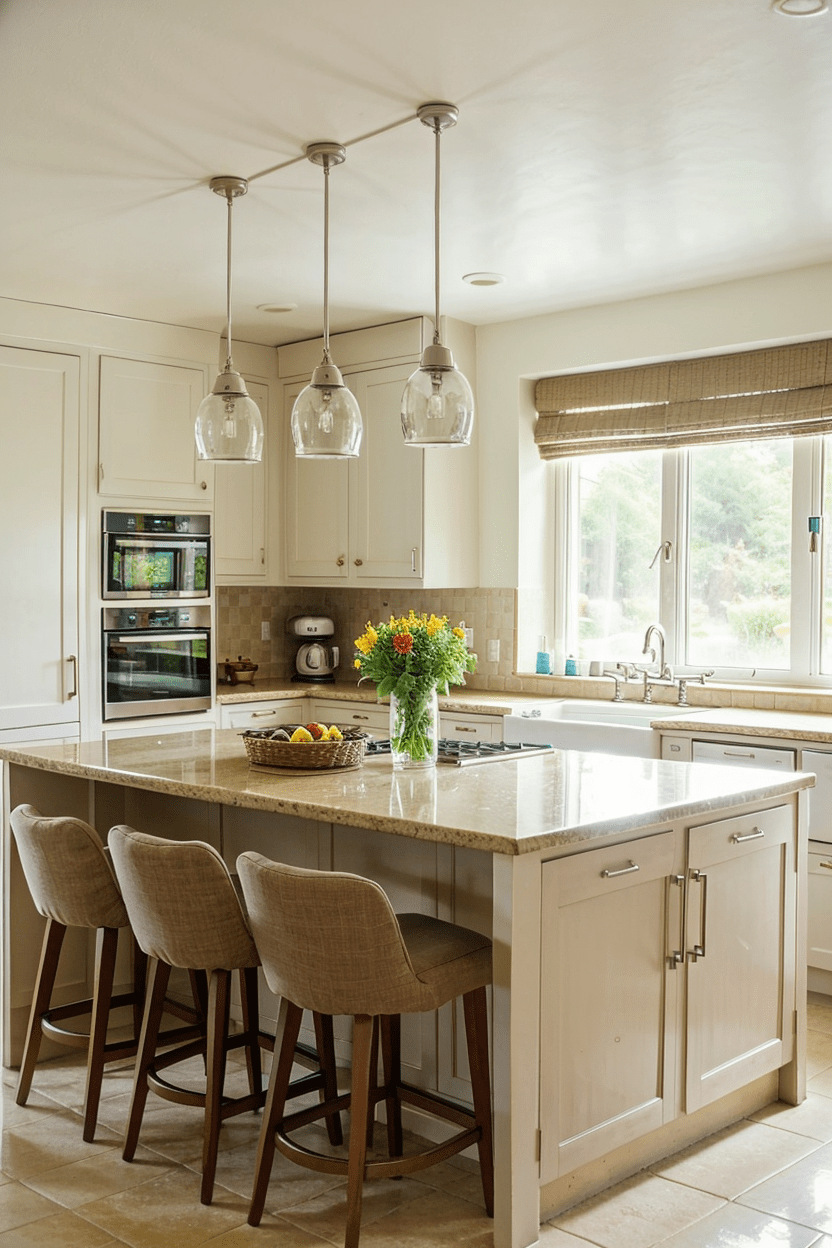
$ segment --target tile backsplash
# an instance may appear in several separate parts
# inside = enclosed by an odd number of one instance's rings
[[[353,668],[354,642],[369,621],[376,622],[413,611],[447,615],[452,624],[463,623],[474,630],[474,650],[478,655],[478,671],[466,676],[466,687],[501,691],[521,685],[513,676],[515,632],[515,590],[509,589],[390,590],[355,588],[252,587],[218,586],[217,591],[217,662],[242,656],[258,664],[257,681],[290,679],[299,642],[287,633],[286,624],[291,617],[303,614],[328,616],[334,620],[335,634],[331,643],[340,646],[340,666],[335,676],[340,681],[358,678]],[[488,641],[499,642],[499,660],[487,662]],[[271,641],[261,641],[261,623],[270,623]]]

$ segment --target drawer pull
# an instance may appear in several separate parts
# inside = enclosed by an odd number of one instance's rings
[[[734,751],[726,749],[722,751],[725,757],[749,758],[753,759],[755,755],[753,751]]]
[[[828,869],[832,870],[832,861],[822,861],[817,864],[819,867]]]
[[[751,833],[745,834],[733,834],[731,838],[732,842],[736,844],[763,838],[765,836],[765,832],[757,827],[755,827]]]
[[[603,869],[600,874],[602,878],[613,878],[635,872],[639,871],[640,867],[631,860],[629,866],[616,870]]]
[[[367,721],[369,720],[369,716],[356,713],[353,712],[352,719],[356,720]]]
[[[453,730],[457,732],[475,733],[478,731],[475,727],[464,725],[454,725]]]
[[[272,717],[277,714],[276,710],[269,710],[265,711],[257,711],[251,712],[251,718],[262,717]]]

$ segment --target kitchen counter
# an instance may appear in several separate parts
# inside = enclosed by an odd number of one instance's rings
[[[19,1061],[43,923],[31,903],[8,824],[8,809],[29,801],[44,813],[80,816],[105,833],[121,822],[158,835],[210,841],[233,870],[238,854],[249,848],[297,866],[354,872],[378,880],[398,912],[419,911],[474,928],[493,938],[492,1032],[495,1168],[494,1248],[527,1248],[538,1241],[541,1209],[546,1216],[778,1098],[797,1104],[805,1095],[805,959],[797,956],[805,944],[806,802],[811,775],[561,751],[468,767],[394,772],[389,757],[368,758],[360,768],[338,772],[284,773],[250,766],[237,732],[196,729],[171,734],[46,746],[2,745],[4,818],[3,892],[6,947],[4,1061]],[[404,1018],[410,1078],[455,1099],[470,1098],[458,1028],[447,1009],[426,1025]],[[699,940],[701,868],[710,872],[708,960],[669,956],[674,932],[686,942]],[[581,1021],[596,1048],[615,1038],[601,1065],[588,1064],[579,1042],[557,1067],[558,1045],[546,1038]],[[604,1100],[592,1131],[559,1130],[560,1101],[574,1103],[568,1088],[593,1088],[592,1096],[579,1096],[581,1115]],[[703,1051],[698,1035],[724,1046],[710,1064],[701,1060],[685,1102],[675,1063]],[[587,931],[568,956],[555,915],[573,912]],[[702,1008],[692,995],[687,1015],[682,989],[710,975],[716,987]],[[585,1152],[558,1170],[552,1166],[562,1141]],[[86,968],[86,932],[71,952],[74,967]],[[714,1026],[713,999],[729,1012],[723,1026]],[[577,996],[562,997],[552,967]],[[72,991],[87,996],[83,968]],[[751,881],[737,905],[737,878]],[[682,1026],[700,1029],[683,1045]],[[749,956],[758,978],[747,988]],[[748,1034],[761,1016],[764,1035]],[[763,1005],[749,1008],[748,992]]]
[[[271,700],[296,699],[314,697],[329,700],[378,703],[374,686],[370,683],[361,685],[347,682],[309,684],[286,680],[259,682],[255,685],[239,684],[235,686],[221,682],[217,683],[216,700],[221,706]],[[507,715],[519,713],[525,708],[541,705],[546,700],[534,695],[519,693],[496,693],[491,691],[454,687],[448,694],[439,697],[439,710],[461,713],[465,712],[492,715]]]
[[[737,807],[757,798],[781,796],[814,783],[812,775],[778,773],[564,751],[459,768],[444,764],[427,771],[394,771],[389,756],[369,757],[358,770],[289,772],[250,765],[238,732],[196,730],[165,735],[45,746],[0,747],[0,758],[35,769],[227,806],[295,816],[501,854],[515,855],[545,850],[571,852],[577,847],[661,825],[673,819],[700,816]]]
[[[652,722],[651,727],[665,731],[686,732],[706,729],[710,732],[831,743],[832,739],[832,715],[776,710],[726,707],[690,712],[675,718],[668,716]]]

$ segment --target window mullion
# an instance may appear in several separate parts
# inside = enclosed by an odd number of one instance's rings
[[[793,450],[792,541],[791,546],[792,585],[790,623],[790,665],[792,676],[798,681],[819,675],[821,666],[822,596],[822,552],[812,555],[809,550],[808,515],[821,515],[823,503],[823,440],[819,438],[794,439]]]
[[[687,566],[687,473],[688,457],[686,451],[668,451],[662,457],[662,540],[672,542],[672,553],[669,563],[662,559],[660,582],[660,615],[667,639],[667,658],[670,663],[678,665],[686,662],[686,604]]]

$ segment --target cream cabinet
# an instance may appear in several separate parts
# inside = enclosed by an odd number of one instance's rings
[[[503,725],[502,716],[489,716],[478,714],[440,711],[440,737],[447,739],[470,741],[499,742],[503,740]]]
[[[265,582],[267,574],[267,529],[266,486],[269,457],[271,453],[268,416],[269,392],[266,385],[247,380],[248,392],[260,410],[266,432],[262,462],[253,464],[233,463],[218,463],[214,465],[215,480],[214,501],[214,573],[218,583],[251,583]]]
[[[240,731],[251,728],[263,728],[276,727],[288,723],[304,723],[308,721],[308,704],[305,699],[284,699],[252,702],[241,704],[220,704],[220,728],[225,729],[235,729]]]
[[[657,1128],[684,1112],[689,1114],[791,1061],[794,1041],[795,969],[794,925],[796,888],[794,817],[789,805],[665,833],[543,864],[541,992],[541,1179],[547,1183]]]
[[[194,431],[195,412],[210,387],[206,367],[103,354],[99,363],[99,492],[102,496],[179,501],[210,505],[214,489],[214,465],[197,459]]]
[[[376,735],[389,736],[389,709],[387,705],[360,701],[328,700],[324,697],[312,697],[310,704],[310,717],[314,722],[344,724],[366,729]]]
[[[473,447],[424,451],[404,445],[399,407],[404,386],[417,364],[426,329],[420,319],[340,337],[345,341],[333,343],[333,355],[361,407],[364,429],[359,458],[346,462],[296,458],[289,425],[292,405],[309,376],[286,385],[284,405],[286,469],[285,486],[285,543],[286,579],[288,583],[381,586],[464,586],[478,583],[477,448]],[[282,371],[316,362],[317,344],[299,344],[284,349]]]
[[[0,515],[3,537],[0,547],[0,582],[4,586],[5,608],[0,614],[0,651],[4,668],[0,685],[0,731],[47,725],[78,725],[80,719],[79,628],[79,479],[79,429],[80,359],[73,355],[0,346],[0,402],[3,430],[0,463]]]

